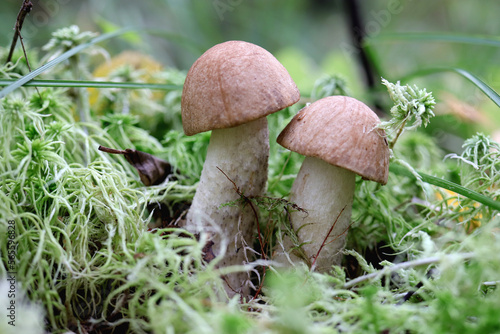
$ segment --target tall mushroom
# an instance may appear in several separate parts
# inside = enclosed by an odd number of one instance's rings
[[[262,194],[266,186],[269,150],[269,138],[266,116],[291,105],[299,100],[300,94],[295,84],[286,70],[277,59],[264,49],[256,45],[241,41],[229,41],[215,46],[204,53],[192,66],[187,75],[183,90],[181,106],[183,126],[186,135],[193,135],[201,132],[213,130],[199,184],[186,220],[186,228],[195,233],[203,231],[211,233],[211,239],[214,243],[213,250],[216,255],[221,255],[222,250],[227,249],[220,263],[221,267],[244,264],[251,256],[245,251],[254,244],[255,216],[248,206],[242,211],[239,207],[221,205],[237,200],[239,196],[235,190],[234,185],[246,196],[257,196]],[[228,294],[233,296],[236,291],[248,294],[247,273],[238,273],[225,276]]]
[[[340,264],[346,235],[349,228],[355,183],[355,173],[366,179],[386,184],[388,178],[389,150],[384,131],[375,127],[381,121],[369,107],[353,98],[341,96],[331,96],[317,101],[302,109],[282,131],[277,140],[280,145],[306,156],[291,190],[290,201],[305,209],[307,213],[298,211],[291,214],[292,225],[297,234],[305,258],[301,259],[319,272],[327,272],[335,264]],[[291,240],[285,236],[284,243],[286,253],[293,249]],[[298,261],[297,253],[290,252],[291,261]],[[277,256],[278,261],[285,262],[284,252]]]

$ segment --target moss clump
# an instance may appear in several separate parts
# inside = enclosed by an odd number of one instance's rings
[[[10,302],[5,293],[5,279],[14,271],[19,295],[24,291],[30,301],[18,299],[18,319],[28,332],[104,332],[115,331],[135,333],[368,333],[378,332],[447,333],[498,332],[498,275],[500,271],[500,221],[497,212],[460,197],[457,206],[450,204],[450,196],[429,184],[392,174],[385,188],[358,179],[353,210],[353,221],[346,250],[345,267],[333,267],[329,273],[317,274],[302,264],[284,271],[268,261],[281,232],[289,229],[288,212],[300,209],[285,200],[303,158],[286,152],[273,141],[299,108],[294,106],[269,117],[271,145],[268,196],[247,199],[227,205],[253,205],[258,214],[261,234],[253,246],[261,258],[250,265],[258,292],[252,300],[224,300],[223,273],[242,268],[217,268],[218,257],[210,261],[206,255],[207,235],[194,236],[172,225],[173,219],[192,199],[201,170],[209,138],[208,133],[186,138],[180,130],[180,87],[174,87],[164,95],[145,90],[132,95],[120,90],[101,91],[95,106],[88,103],[85,90],[20,88],[0,101],[0,305]],[[426,92],[392,85],[392,96],[401,95],[394,112],[417,112],[397,116],[383,124],[392,128],[393,155],[411,167],[439,176],[447,176],[451,168],[455,180],[493,198],[498,193],[498,144],[479,134],[466,142],[464,154],[443,162],[443,154],[432,139],[423,133],[403,131],[428,122],[431,116],[431,97]],[[171,163],[180,174],[156,186],[144,188],[136,171],[123,157],[98,151],[99,145],[120,149],[136,149],[155,155]],[[64,49],[66,37],[78,42],[92,36],[71,28],[55,34],[47,59]],[[82,68],[90,68],[88,58],[80,57],[79,62],[52,73],[57,77],[75,77]],[[177,70],[163,69],[154,78],[167,83],[182,84],[183,74]],[[26,71],[19,60],[0,69],[3,78],[16,78]],[[142,73],[129,68],[108,72],[117,78],[146,80]],[[317,88],[323,95],[344,88],[342,81],[319,81]],[[153,102],[155,112],[147,115],[138,108],[148,96],[157,96]],[[9,333],[13,329],[0,321],[0,331]],[[414,105],[413,109],[401,104],[403,100]],[[473,222],[475,229],[463,228]],[[153,123],[153,136],[148,130]],[[160,228],[149,228],[154,223]]]

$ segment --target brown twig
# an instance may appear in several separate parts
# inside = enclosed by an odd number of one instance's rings
[[[259,220],[257,211],[255,207],[251,201],[250,198],[244,195],[237,186],[235,182],[231,179],[228,176],[223,170],[218,167],[216,168],[232,183],[236,193],[246,202],[244,203],[249,205],[254,214],[257,227],[258,237],[259,243],[261,247],[261,255],[263,260],[266,260],[266,257],[264,249],[264,244],[262,239]],[[267,267],[263,266],[263,271],[261,283],[258,288],[253,298],[256,299],[261,290],[266,273],[266,268]]]
[[[342,214],[346,207],[347,206],[344,206],[336,218],[334,222],[330,228],[319,249],[312,263],[311,267],[311,271],[313,271],[315,267],[315,264],[320,254],[320,253],[325,245],[335,240],[340,236],[344,234],[350,228],[350,224],[345,231],[339,235],[335,237],[335,239],[329,242],[327,242],[327,241],[335,226],[338,220]]]
[[[125,150],[121,150],[105,147],[100,145],[98,148],[99,151],[101,151],[112,154],[124,154],[129,153]]]
[[[218,167],[216,168],[232,183],[237,194],[244,200],[246,204],[249,204],[254,214],[256,220],[258,235],[259,242],[261,246],[262,247],[263,247],[263,243],[261,235],[257,210],[255,208],[249,197],[245,196],[240,190],[237,186],[234,181],[229,178],[227,174]],[[264,252],[262,250],[262,256],[264,260],[266,260],[266,256]]]
[[[10,62],[12,58],[15,47],[17,43],[17,39],[20,38],[23,49],[27,63],[28,61],[22,40],[21,31],[23,23],[25,18],[29,13],[32,9],[33,5],[31,1],[27,0],[24,0],[20,10],[18,14],[14,30],[15,30],[13,39],[11,45],[10,51],[6,61],[6,63]],[[29,63],[28,66],[29,69]]]
[[[327,243],[328,244],[332,243],[333,242],[339,237],[347,233],[350,228],[354,223],[353,221],[350,225],[349,223],[349,226],[332,240]]]
[[[19,38],[22,48],[24,56],[29,72],[31,72],[31,68],[22,37],[21,32],[24,21],[27,15],[32,11],[33,5],[30,0],[23,0],[23,3],[17,17],[15,26],[14,30],[15,30],[9,53],[7,58],[6,63],[9,63],[12,59],[13,54],[15,47],[17,43],[17,39]],[[43,99],[37,87],[35,87],[35,91],[36,90],[41,100]]]
[[[240,191],[235,182],[231,179],[228,176],[224,171],[217,166],[216,168],[232,183],[236,193],[241,197],[245,197],[246,198]]]

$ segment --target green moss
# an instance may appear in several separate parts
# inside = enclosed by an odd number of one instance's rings
[[[16,249],[14,263],[19,287],[31,301],[20,304],[19,315],[33,320],[32,331],[40,329],[41,318],[45,320],[45,331],[58,333],[109,330],[136,333],[336,333],[410,332],[415,333],[486,333],[499,331],[498,310],[498,276],[500,265],[499,219],[496,212],[418,181],[391,174],[385,187],[357,179],[353,216],[346,253],[349,259],[345,268],[335,267],[327,274],[318,274],[301,265],[284,270],[265,260],[270,258],[280,230],[286,230],[288,211],[297,209],[286,198],[303,158],[287,152],[274,141],[279,133],[301,106],[293,106],[269,116],[270,148],[268,195],[250,200],[259,213],[262,244],[256,242],[255,249],[262,252],[258,261],[250,264],[256,286],[262,286],[261,293],[250,300],[226,299],[221,274],[234,268],[217,268],[218,258],[208,263],[204,259],[204,246],[208,235],[194,236],[178,228],[148,229],[153,219],[152,204],[165,206],[173,217],[174,206],[186,205],[193,197],[206,154],[210,133],[187,137],[180,130],[180,90],[172,90],[156,103],[154,112],[150,114],[137,109],[149,94],[103,94],[108,108],[99,113],[94,109],[85,123],[79,121],[74,91],[63,89],[39,89],[40,93],[24,87],[0,100],[0,277],[5,278],[10,270],[9,226],[14,224]],[[497,144],[480,134],[467,141],[464,154],[443,162],[444,154],[426,133],[409,131],[400,137],[393,153],[413,168],[446,178],[451,165],[456,179],[491,197],[498,196]],[[143,187],[136,171],[122,156],[106,154],[97,150],[99,145],[120,149],[131,148],[150,153],[170,162],[178,172],[177,178],[152,187]],[[182,83],[185,75],[172,69],[161,74],[176,84]],[[24,70],[13,65],[1,68],[4,76],[15,77]],[[127,115],[112,98],[118,98],[134,107]],[[387,123],[400,126],[410,117],[396,117]],[[425,125],[431,117],[428,113],[418,121]],[[429,99],[426,93],[415,92],[418,98]],[[129,79],[135,77],[131,68],[125,73]],[[169,115],[160,117],[158,110],[163,110]],[[468,172],[473,163],[480,168]],[[88,65],[81,57],[79,67]],[[460,199],[455,206],[450,199]],[[3,292],[0,301],[6,302]]]

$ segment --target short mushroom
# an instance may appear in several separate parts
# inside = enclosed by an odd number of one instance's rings
[[[390,153],[384,131],[376,127],[380,120],[368,106],[353,98],[341,96],[331,96],[317,101],[303,108],[291,121],[279,135],[277,142],[290,150],[306,156],[291,190],[290,200],[308,213],[298,211],[291,214],[292,225],[297,234],[302,250],[302,260],[319,272],[328,272],[334,264],[340,264],[346,235],[349,228],[355,184],[355,173],[363,178],[383,184],[387,184]],[[285,253],[293,249],[291,240],[285,236],[284,243]],[[276,258],[279,262],[286,262],[282,251]],[[298,262],[299,257],[292,252],[289,258]]]
[[[202,132],[212,130],[208,151],[198,187],[186,219],[185,228],[197,234],[202,231],[209,232],[214,243],[213,250],[216,255],[221,255],[222,248],[227,250],[218,266],[243,265],[251,256],[246,253],[248,246],[252,248],[255,216],[248,206],[242,211],[239,207],[222,205],[236,200],[240,197],[235,190],[235,184],[244,196],[257,196],[262,194],[265,188],[267,179],[269,148],[269,137],[266,116],[296,103],[300,97],[299,91],[287,71],[273,55],[259,46],[241,41],[229,41],[215,46],[206,51],[192,66],[187,75],[183,90],[181,107],[183,126],[186,135],[193,135]],[[227,286],[226,290],[230,296],[237,292],[248,293],[249,288],[245,284],[248,278],[248,273],[226,275]],[[227,248],[222,244],[227,242]]]

